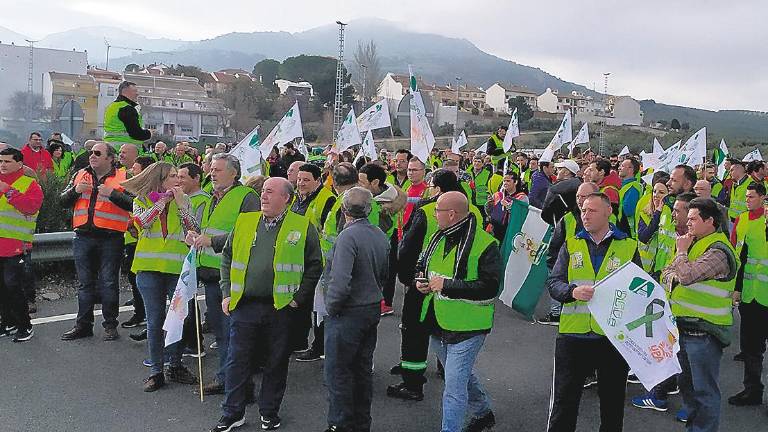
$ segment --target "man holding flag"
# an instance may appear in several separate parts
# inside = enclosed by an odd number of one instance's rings
[[[548,431],[553,432],[575,431],[583,386],[588,374],[596,368],[600,387],[601,431],[619,431],[623,430],[624,402],[628,367],[624,359],[605,336],[603,331],[590,312],[587,305],[595,292],[594,284],[629,261],[641,266],[636,242],[608,222],[612,212],[611,202],[605,194],[597,193],[586,197],[581,210],[581,217],[584,228],[574,236],[566,239],[566,247],[562,248],[547,283],[550,294],[553,298],[563,303],[555,354],[554,379],[548,424]]]

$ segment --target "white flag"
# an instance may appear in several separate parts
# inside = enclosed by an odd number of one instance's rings
[[[477,154],[478,153],[487,153],[488,142],[486,141],[479,147],[475,150]]]
[[[572,128],[571,115],[570,111],[567,111],[556,133],[553,137],[550,143],[544,150],[539,160],[541,162],[551,162],[552,159],[556,151],[560,150],[563,144],[571,142],[573,140],[572,133]]]
[[[569,145],[569,156],[573,156],[573,151],[576,145],[580,144],[589,143],[589,136],[588,123],[585,122],[575,138]]]
[[[621,156],[629,154],[630,152],[628,148],[629,147],[625,145],[620,152],[619,154],[620,158]]]
[[[452,143],[451,152],[455,154],[460,154],[461,152],[461,148],[468,144],[468,141],[465,132],[462,130],[461,134],[456,138],[452,140]]]
[[[510,151],[513,145],[513,139],[520,135],[517,112],[517,108],[514,109],[508,128],[503,141],[503,150],[505,153]]]
[[[361,143],[360,132],[358,128],[356,118],[354,112],[354,108],[351,108],[344,120],[337,134],[336,144],[339,152],[341,152],[353,146]]]
[[[182,269],[163,325],[163,330],[167,331],[165,339],[165,347],[182,340],[182,336],[184,321],[189,312],[187,303],[195,297],[197,290],[196,261],[196,251],[193,247],[187,255],[183,263]]]
[[[308,149],[305,142],[305,139],[302,137],[298,146],[298,150],[300,154],[302,154],[307,162],[308,162],[309,158],[309,154]]]
[[[681,146],[679,142],[666,150],[659,158],[659,165],[655,170],[671,173],[675,166],[682,164],[694,167],[699,164],[703,163],[706,157],[706,128],[702,128],[694,134]]]
[[[726,173],[725,166],[725,162],[729,154],[727,146],[723,138],[719,144],[719,148],[714,151],[714,162],[717,168],[717,176],[720,180],[724,179]]]
[[[679,333],[672,315],[666,291],[636,264],[630,262],[620,266],[594,286],[594,295],[588,303],[589,310],[607,337],[619,352],[647,390],[681,371],[677,355],[679,349]]]
[[[372,160],[376,160],[378,157],[376,151],[374,139],[371,131],[369,130],[366,135],[361,147],[363,154]]]
[[[434,146],[435,140],[426,116],[426,111],[420,91],[413,91],[410,103],[410,131],[411,153],[425,164],[430,152]]]
[[[654,136],[652,152],[655,154],[659,155],[663,153],[664,151],[663,147],[661,145],[658,140]]]
[[[763,159],[759,149],[756,148],[756,149],[749,153],[744,156],[743,161],[743,162],[758,161],[762,161]]]
[[[241,181],[245,181],[248,177],[261,174],[261,169],[262,153],[260,149],[261,142],[260,139],[260,126],[257,126],[234,147],[230,150],[229,154],[233,155],[240,161],[241,169]]]
[[[360,132],[364,132],[375,129],[390,127],[391,123],[390,115],[387,100],[383,99],[376,103],[360,115],[357,119],[358,128]]]
[[[290,142],[296,138],[303,138],[303,132],[298,102],[296,102],[291,109],[288,110],[268,136],[264,140],[260,147],[261,153],[269,155],[272,150],[275,146],[281,147]]]

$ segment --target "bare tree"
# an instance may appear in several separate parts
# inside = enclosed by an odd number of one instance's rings
[[[351,68],[353,76],[353,84],[356,90],[357,94],[362,96],[364,102],[368,102],[372,100],[378,92],[379,87],[384,75],[382,71],[376,44],[372,39],[366,43],[359,42],[355,51]]]
[[[13,93],[9,99],[5,114],[12,118],[23,118],[26,120],[38,120],[49,117],[49,113],[46,109],[43,95],[38,93],[30,93],[23,91],[18,91]]]

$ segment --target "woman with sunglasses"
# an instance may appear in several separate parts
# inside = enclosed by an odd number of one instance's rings
[[[140,230],[131,271],[136,273],[136,283],[144,301],[147,324],[148,347],[151,372],[144,385],[144,392],[153,392],[165,385],[164,364],[164,350],[170,364],[166,371],[169,380],[185,384],[194,384],[198,380],[182,363],[182,346],[178,341],[164,349],[164,334],[162,328],[166,314],[166,300],[172,297],[181,271],[183,262],[189,250],[184,240],[187,230],[199,231],[199,226],[191,214],[189,197],[184,194],[179,184],[176,167],[166,162],[156,162],[139,174],[123,183],[124,188],[134,195],[133,220]]]

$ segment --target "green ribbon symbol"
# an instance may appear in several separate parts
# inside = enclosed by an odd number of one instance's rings
[[[664,316],[664,309],[665,302],[658,298],[651,301],[647,306],[645,315],[631,322],[626,325],[627,329],[631,331],[645,324],[646,337],[651,338],[653,337],[653,328],[652,323]],[[663,309],[659,312],[654,313],[654,304],[658,304]]]

